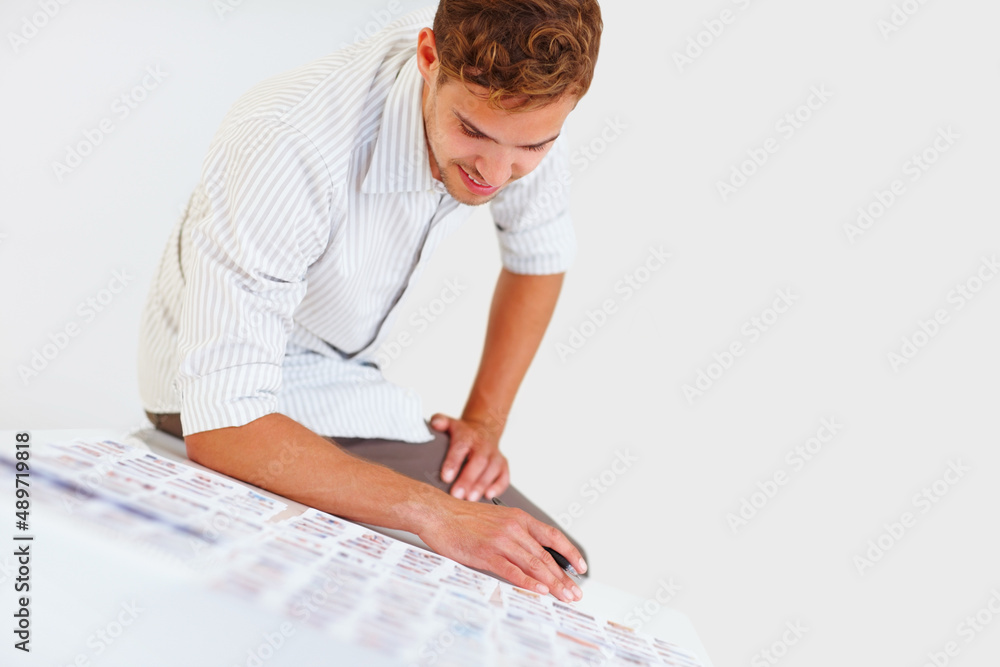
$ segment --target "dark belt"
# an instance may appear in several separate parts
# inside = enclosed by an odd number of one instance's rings
[[[179,413],[174,413],[156,414],[146,411],[146,415],[155,428],[164,432],[183,439],[183,432]]]

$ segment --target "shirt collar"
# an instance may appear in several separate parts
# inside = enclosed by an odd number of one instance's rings
[[[401,68],[387,96],[370,166],[361,187],[361,191],[368,194],[431,191],[442,193],[446,191],[442,183],[433,178],[430,168],[428,151],[425,136],[422,108],[422,92],[423,78],[418,71],[415,53]]]

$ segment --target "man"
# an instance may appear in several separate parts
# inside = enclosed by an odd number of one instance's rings
[[[189,458],[205,466],[348,519],[413,532],[435,551],[529,589],[576,601],[583,594],[543,547],[560,552],[580,573],[587,570],[582,553],[545,514],[509,485],[508,463],[497,447],[506,416],[549,321],[575,247],[565,196],[565,151],[558,139],[566,117],[590,86],[602,27],[596,0],[443,0],[439,8],[406,15],[369,40],[258,84],[233,105],[210,147],[199,184],[168,243],[143,313],[139,358],[141,400],[156,427],[185,439]],[[437,243],[477,206],[490,202],[504,266],[495,291],[480,368],[461,418],[435,414],[428,432],[417,396],[385,381],[374,360],[404,294]],[[498,495],[510,508],[487,502]]]

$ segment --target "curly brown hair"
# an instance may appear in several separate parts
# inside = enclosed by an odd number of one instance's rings
[[[598,54],[603,25],[597,0],[441,0],[432,26],[439,58],[438,85],[455,80],[480,86],[489,90],[487,102],[493,109],[528,110],[543,106],[566,94],[581,98],[590,87]]]

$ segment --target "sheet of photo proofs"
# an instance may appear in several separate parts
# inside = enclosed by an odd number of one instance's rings
[[[373,648],[401,662],[423,665],[661,665],[701,667],[694,655],[677,646],[579,610],[574,605],[518,588],[438,555],[385,536],[341,518],[313,509],[283,520],[272,520],[288,506],[231,480],[120,442],[80,440],[35,445],[32,454],[32,479],[41,492],[38,497],[126,543],[152,549],[165,558],[184,567],[210,587],[280,613],[341,640]],[[0,462],[12,467],[14,461],[0,457]]]

